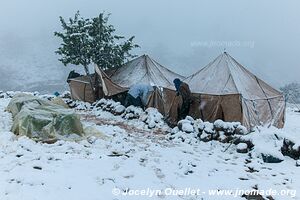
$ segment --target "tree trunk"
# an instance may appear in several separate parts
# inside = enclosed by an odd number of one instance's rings
[[[95,101],[97,99],[95,91],[95,86],[93,82],[92,78],[89,72],[88,66],[84,66],[85,71],[88,77],[89,77],[89,81],[91,86]]]
[[[99,76],[96,72],[95,70],[95,100],[99,100],[100,93],[99,82]]]

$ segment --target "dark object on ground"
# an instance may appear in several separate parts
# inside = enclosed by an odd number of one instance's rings
[[[279,163],[283,161],[282,159],[278,158],[268,154],[262,154],[264,153],[261,154],[264,162],[267,163]]]
[[[287,139],[284,139],[283,142],[283,147],[282,145],[281,151],[283,155],[288,156],[292,158],[298,160],[296,159],[300,159],[300,147],[296,148],[294,148],[295,143]]]

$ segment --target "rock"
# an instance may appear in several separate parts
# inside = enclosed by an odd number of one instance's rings
[[[179,130],[184,131],[182,132],[190,133],[194,131],[194,128],[192,124],[191,125],[191,121],[184,119],[185,120],[181,120],[178,122],[178,126]]]
[[[126,108],[124,108],[126,107],[122,105],[118,105],[116,106],[115,106],[113,110],[114,114],[119,115],[123,114],[124,113]]]
[[[213,123],[214,127],[215,130],[218,131],[223,131],[225,126],[223,121],[219,119],[220,120],[217,120]]]
[[[68,99],[64,101],[66,102],[65,103],[71,108],[75,108],[76,106],[75,102],[73,100],[69,99]]]
[[[223,143],[226,143],[227,141],[227,137],[228,139],[227,135],[226,137],[223,131],[219,131],[219,139],[218,140]]]
[[[150,121],[148,124],[148,128],[151,129],[155,128],[156,126],[156,125],[155,121]]]
[[[63,92],[61,95],[60,94],[61,98],[71,99],[71,93],[68,91]]]
[[[299,146],[295,146],[295,143],[287,139],[284,139],[283,142],[283,146],[281,147],[281,151],[283,155],[288,156],[296,160],[300,159],[300,148]]]
[[[282,159],[269,154],[262,153],[262,155],[261,153],[264,162],[267,163],[279,163],[283,161]]]
[[[163,123],[163,115],[160,113],[159,112],[156,108],[148,108],[148,110],[147,108],[145,112],[147,116],[146,124],[147,123],[151,123],[149,122],[153,121],[158,124],[161,123]]]
[[[200,135],[197,136],[201,138],[199,139],[204,142],[208,142],[212,140],[212,135],[210,134],[208,134],[204,132]]]
[[[205,126],[202,120],[200,119],[196,119],[198,120],[195,120],[194,124],[194,128],[196,132],[201,133],[202,133],[203,129],[204,131]]]
[[[245,143],[239,143],[237,146],[237,152],[240,153],[247,153],[248,151],[248,145]]]
[[[93,144],[94,144],[97,139],[97,137],[93,136],[89,136],[87,139],[88,143]]]
[[[248,130],[247,132],[247,128],[241,125],[238,125],[235,130],[234,133],[234,134],[243,135],[247,134]]]
[[[180,131],[178,127],[174,127],[171,131],[171,135],[174,135]]]
[[[195,121],[191,116],[188,116],[184,119],[190,121],[192,125],[193,123],[194,125],[194,121]]]
[[[126,119],[131,120],[129,119],[134,119],[135,118],[133,113],[128,113],[123,117]]]
[[[193,128],[192,124],[186,123],[182,125],[182,131],[187,132],[185,133],[190,133],[194,131],[194,126]]]
[[[148,116],[147,114],[144,114],[140,116],[140,120],[144,122],[145,124],[147,122]]]
[[[3,93],[0,93],[0,98],[5,98],[7,96]]]
[[[250,149],[254,147],[254,145],[252,141],[248,138],[240,137],[235,137],[231,139],[234,139],[233,143],[236,145],[238,145],[240,143],[246,143],[248,147],[248,149]]]
[[[208,134],[214,134],[215,132],[213,124],[208,122],[204,122],[204,130],[202,130]]]
[[[87,102],[73,101],[73,105],[76,110],[87,110],[91,108],[91,104]],[[72,106],[68,104],[70,107]]]
[[[133,118],[139,118],[140,116],[141,114],[142,116],[143,110],[143,109],[138,107],[130,106],[126,108],[125,113],[131,113],[133,114]]]
[[[103,98],[104,99],[100,99],[95,105],[95,107],[104,107],[102,106],[107,104],[107,100]]]
[[[296,167],[300,167],[300,160],[297,160],[296,163]]]

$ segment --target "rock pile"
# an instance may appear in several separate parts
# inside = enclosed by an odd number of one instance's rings
[[[194,120],[192,117],[188,116],[183,120],[180,120],[175,128],[174,127],[169,135],[169,139],[174,140],[185,142],[195,142],[195,140],[199,140],[205,142],[211,141],[212,140],[216,140],[225,143],[227,143],[237,139],[240,136],[244,135],[248,133],[247,129],[238,122],[225,122],[221,120],[218,120],[213,123],[208,122],[204,122],[200,119]],[[246,149],[250,148],[247,144]],[[240,141],[234,144],[242,142]]]
[[[5,92],[1,91],[0,92],[0,98],[7,98],[7,94]]]
[[[143,109],[138,107],[132,106],[130,106],[126,108],[124,113],[122,115],[123,118],[127,120],[138,119],[139,119],[143,112]]]
[[[157,128],[161,127],[165,125],[162,114],[158,112],[158,110],[154,108],[148,108],[144,112],[142,108],[137,107],[133,106],[125,107],[119,102],[116,102],[112,100],[106,99],[102,99],[92,105],[93,106],[93,110],[99,111],[100,110],[112,113],[113,115],[120,116],[124,119],[127,120],[132,120],[137,119],[135,120],[140,120],[146,124],[149,129]]]
[[[0,98],[12,98],[15,94],[15,92],[6,92],[0,91]]]
[[[142,113],[141,117],[140,115],[140,119],[146,124],[147,124],[148,128],[151,129],[161,127],[164,125],[165,125],[163,116],[157,109],[153,108],[147,108],[144,113]]]
[[[196,133],[196,137],[200,139],[202,141],[207,142],[213,140],[217,140],[221,142],[228,142],[235,138],[236,135],[244,135],[248,133],[247,129],[238,122],[225,122],[221,120],[217,120],[213,123],[208,122],[204,122],[199,119],[195,120],[191,117],[189,116],[184,119],[185,120],[180,120],[177,125],[178,126],[174,128],[173,133],[177,130],[188,134],[192,133]]]
[[[71,99],[63,99],[66,104],[71,108],[78,110],[88,110],[92,109],[92,107],[90,103],[86,102],[79,101],[75,101]]]
[[[115,115],[121,115],[125,112],[125,108],[120,102],[116,102],[112,100],[108,99],[102,99],[97,102],[93,104],[93,107],[97,109],[100,109],[104,111],[110,112]]]

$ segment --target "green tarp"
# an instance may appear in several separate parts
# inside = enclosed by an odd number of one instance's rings
[[[68,109],[61,105],[58,105],[47,100],[44,100],[29,94],[19,94],[14,96],[7,107],[7,111],[11,112],[13,116],[13,122],[12,131],[17,135],[24,135],[29,137],[37,141],[48,141],[60,139],[77,139],[75,138],[84,135],[83,127],[80,121],[80,117],[72,110]]]

